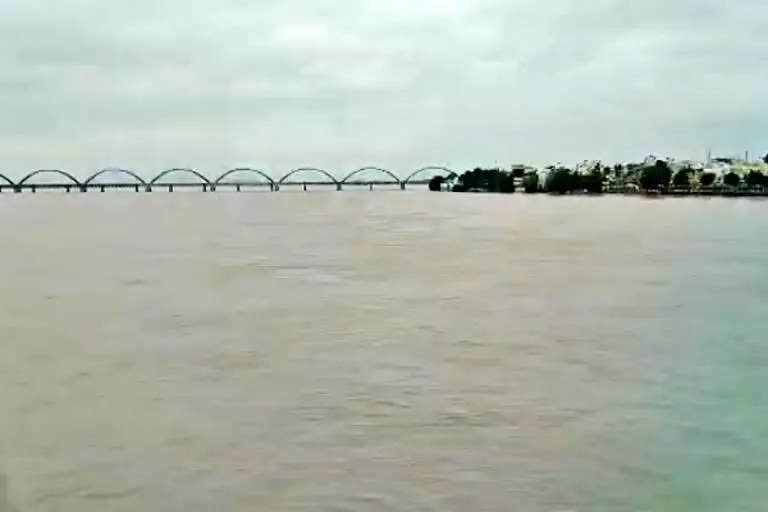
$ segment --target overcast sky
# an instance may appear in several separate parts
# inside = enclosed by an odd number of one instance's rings
[[[647,0],[134,0],[116,3],[87,0],[0,0],[0,171],[13,175],[35,168],[64,168],[80,175],[101,167],[122,166],[148,174],[157,169],[184,166],[210,171],[247,165],[277,173],[297,166],[314,165],[340,172],[373,163],[403,173],[426,163],[458,167],[528,162],[539,164],[587,159],[640,160],[646,153],[702,158],[709,144],[720,154],[768,153],[768,7],[765,0]]]

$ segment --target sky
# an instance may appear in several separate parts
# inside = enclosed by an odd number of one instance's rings
[[[648,154],[703,159],[708,146],[718,155],[768,153],[768,11],[763,0],[282,0],[133,0],[129,2],[94,2],[90,0],[0,0],[0,171],[15,177],[37,168],[60,168],[81,176],[102,168],[118,166],[146,174],[173,167],[192,167],[208,173],[246,165],[276,174],[301,166],[318,166],[339,174],[367,165],[379,165],[403,175],[420,166],[438,164],[459,169],[527,162],[536,165],[595,159],[636,162]]]

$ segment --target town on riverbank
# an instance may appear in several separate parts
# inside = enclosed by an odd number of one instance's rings
[[[743,158],[715,158],[707,157],[706,161],[664,159],[650,155],[641,162],[608,165],[600,161],[585,161],[571,167],[559,164],[540,169],[525,165],[512,165],[508,169],[494,168],[488,169],[478,168],[459,174],[453,173],[446,176],[436,176],[429,182],[429,189],[434,191],[512,193],[518,191],[529,193],[572,194],[595,194],[608,193],[631,194],[714,195],[743,196],[768,195],[768,155],[758,161],[751,161],[747,155]]]

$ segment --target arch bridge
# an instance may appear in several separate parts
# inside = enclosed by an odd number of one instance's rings
[[[3,188],[9,185],[12,189],[16,190],[16,183],[14,182],[4,174],[0,173],[0,192],[2,192]]]
[[[375,185],[393,185],[404,189],[404,182],[394,173],[386,169],[374,166],[368,166],[356,170],[350,173],[340,181],[344,185],[368,186],[372,190]],[[373,173],[381,177],[378,179],[366,179],[359,176],[364,176],[368,173]]]
[[[212,188],[214,191],[220,187],[234,187],[239,192],[243,186],[254,187],[269,187],[273,192],[277,185],[273,178],[265,172],[257,169],[249,168],[235,168],[227,171],[213,181]],[[229,178],[236,174],[248,174],[254,177],[262,178],[267,181],[234,181]]]
[[[448,178],[448,177],[457,175],[457,173],[451,169],[443,166],[426,166],[415,171],[407,177],[405,178],[404,183],[407,184],[411,183],[416,184],[425,184],[430,181],[427,179],[416,180],[416,176],[425,176],[431,172]]]
[[[214,191],[220,188],[228,188],[241,191],[243,187],[267,187],[272,191],[279,191],[282,186],[298,186],[306,190],[310,186],[329,186],[341,191],[345,186],[366,186],[373,190],[375,186],[395,186],[405,191],[407,185],[418,185],[428,183],[428,173],[448,177],[457,174],[452,170],[443,166],[429,166],[418,169],[402,178],[390,170],[376,166],[366,166],[352,171],[340,179],[332,173],[324,169],[313,167],[302,167],[291,170],[277,180],[263,170],[247,167],[240,167],[228,170],[213,180],[197,170],[189,168],[174,168],[163,171],[148,180],[133,171],[120,168],[108,168],[100,170],[81,181],[69,172],[56,169],[41,169],[29,173],[16,182],[4,174],[0,173],[0,193],[6,187],[18,192],[29,190],[35,192],[39,189],[65,189],[68,193],[73,189],[85,192],[91,189],[134,189],[137,193],[141,190],[151,192],[158,188],[166,188],[171,193],[177,188],[198,188],[205,192]],[[53,181],[42,181],[35,179],[42,176],[58,178]],[[236,175],[248,176],[242,179],[235,179]],[[125,180],[116,180],[113,176],[119,176]]]

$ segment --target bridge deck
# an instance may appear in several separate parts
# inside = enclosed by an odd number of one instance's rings
[[[156,190],[163,190],[171,192],[177,189],[198,189],[205,192],[220,189],[234,189],[238,191],[250,188],[265,188],[275,191],[279,191],[281,187],[300,187],[306,190],[310,187],[334,187],[338,190],[343,190],[344,187],[367,187],[373,190],[377,187],[395,187],[405,190],[406,184],[402,182],[379,180],[361,181],[338,182],[324,181],[290,181],[281,183],[259,182],[227,182],[215,183],[173,182],[151,183],[119,183],[115,182],[95,183],[32,183],[14,184],[0,183],[0,193],[8,191],[20,192],[27,191],[34,193],[40,190],[61,190],[69,192],[105,191],[111,189],[125,189],[137,192],[150,192]],[[426,185],[427,181],[420,180],[408,182],[407,185]]]

